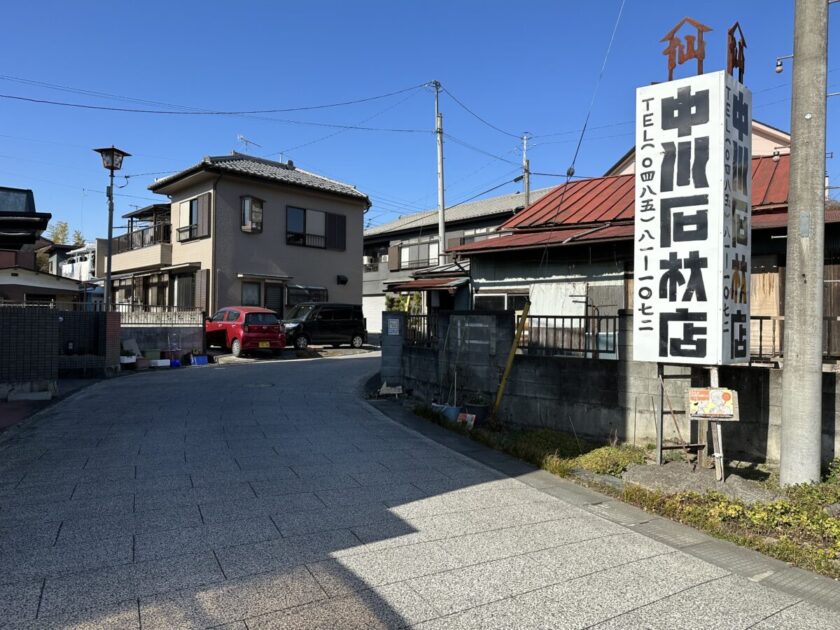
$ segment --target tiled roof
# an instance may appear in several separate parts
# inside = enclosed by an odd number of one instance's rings
[[[295,185],[338,194],[368,201],[368,196],[357,190],[354,186],[305,171],[289,163],[282,163],[237,153],[231,155],[206,157],[199,163],[178,173],[155,181],[149,188],[155,192],[187,176],[202,170],[226,173],[248,177],[256,177],[267,181]]]
[[[574,225],[634,219],[635,203],[635,183],[633,174],[579,180],[558,186],[526,209],[504,223],[500,229],[517,229],[561,225]],[[780,155],[778,161],[769,156],[753,158],[752,193],[754,209],[787,205],[789,166],[790,155]]]
[[[517,193],[488,198],[447,208],[445,214],[447,224],[460,221],[480,218],[512,212],[525,206],[523,193]],[[405,229],[414,229],[433,225],[437,225],[437,209],[433,209],[405,215],[393,221],[367,229],[364,233],[365,237],[401,231]],[[551,188],[531,190],[531,199],[536,201],[552,190]]]

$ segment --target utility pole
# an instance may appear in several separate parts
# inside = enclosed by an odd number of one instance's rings
[[[522,144],[523,162],[522,160],[523,171],[525,202],[526,207],[530,205],[530,165],[527,156],[528,141],[529,133],[524,131],[522,138]]]
[[[820,477],[821,450],[824,229],[825,194],[824,190],[826,115],[827,14],[828,4],[825,0],[796,0],[795,9],[791,128],[792,141],[790,174],[784,314],[784,356],[782,390],[780,479],[782,486],[817,481]]]
[[[437,143],[437,172],[438,194],[438,261],[440,265],[446,264],[445,218],[444,174],[443,159],[443,128],[442,115],[439,110],[439,96],[441,88],[441,83],[435,79],[431,84],[435,91],[435,131]]]

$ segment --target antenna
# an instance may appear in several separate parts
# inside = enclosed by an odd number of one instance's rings
[[[245,152],[247,153],[249,150],[249,146],[252,145],[256,147],[262,148],[262,146],[250,140],[241,134],[237,134],[237,141],[241,143],[245,146]]]

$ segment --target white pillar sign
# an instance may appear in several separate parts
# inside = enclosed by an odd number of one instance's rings
[[[751,92],[724,71],[638,88],[636,107],[636,147],[634,309],[634,360],[679,364],[717,365],[746,362],[749,358],[749,307],[751,224]]]

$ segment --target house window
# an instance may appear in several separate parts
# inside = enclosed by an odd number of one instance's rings
[[[439,255],[438,242],[435,240],[418,243],[405,244],[400,246],[400,269],[414,269],[425,268],[437,265]]]
[[[305,245],[305,220],[306,212],[303,208],[287,207],[287,215],[286,219],[287,227],[287,244],[300,246]]]
[[[288,206],[287,211],[286,225],[287,237],[287,244],[325,249],[344,250],[346,246],[346,217],[342,215],[319,211]]]
[[[244,306],[260,306],[261,302],[261,284],[258,282],[242,282],[242,289],[241,304]]]
[[[475,310],[489,310],[498,311],[505,310],[505,295],[485,295],[483,296],[475,296],[474,301],[474,306]]]
[[[179,226],[177,230],[177,238],[179,242],[182,242],[205,237],[210,236],[210,222],[209,218],[210,210],[210,193],[206,193],[195,198],[180,203],[179,208]]]
[[[263,200],[249,196],[243,196],[241,199],[241,231],[246,232],[255,233],[262,232],[263,214]]]

